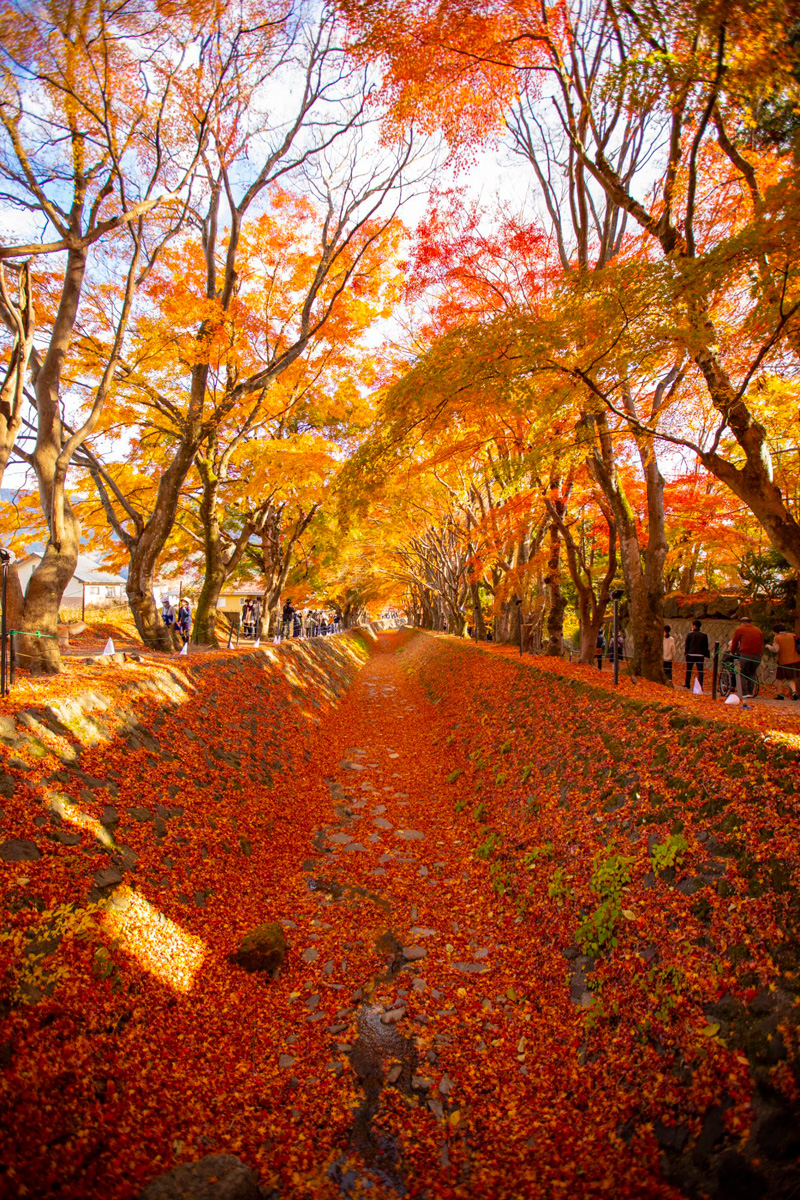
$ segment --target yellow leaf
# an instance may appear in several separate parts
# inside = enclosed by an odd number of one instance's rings
[[[720,1023],[710,1023],[703,1028],[702,1034],[707,1037],[714,1037],[718,1032],[720,1028]]]
[[[636,919],[636,914],[630,909],[623,909],[622,914],[626,919],[632,921]]]
[[[451,1127],[457,1127],[460,1121],[460,1110],[455,1110],[450,1114],[449,1121]]]

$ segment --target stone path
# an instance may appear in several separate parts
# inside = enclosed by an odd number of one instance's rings
[[[399,663],[390,638],[372,657],[333,720],[338,731],[318,762],[335,806],[336,820],[316,832],[313,856],[306,861],[307,883],[318,903],[312,934],[297,947],[304,974],[295,996],[298,1026],[322,1026],[331,1038],[331,1071],[357,1074],[363,1098],[354,1116],[348,1144],[326,1175],[347,1196],[381,1182],[389,1194],[405,1194],[416,1176],[441,1177],[441,1194],[505,1194],[504,1177],[513,1158],[518,1189],[558,1129],[559,1153],[578,1153],[579,1125],[567,1132],[578,1053],[566,1054],[558,1069],[537,1055],[538,1033],[557,1024],[563,1029],[565,1046],[582,1040],[580,1018],[569,994],[568,964],[561,955],[542,955],[511,908],[498,906],[483,863],[477,861],[469,829],[454,817],[453,794],[447,783],[446,733],[436,722],[437,709]],[[276,1052],[276,1062],[300,1092],[306,1084],[301,1032],[293,1032]],[[673,1194],[667,1186],[645,1180],[648,1196]],[[372,970],[364,976],[361,949],[370,943]],[[495,1124],[503,1129],[502,1151],[496,1143]]]

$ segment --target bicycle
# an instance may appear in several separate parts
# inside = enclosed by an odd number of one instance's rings
[[[731,692],[738,691],[737,682],[742,676],[739,656],[726,652],[723,656],[718,681],[718,689],[721,696],[726,698]],[[752,685],[752,691],[747,698],[753,698],[758,695],[760,686],[757,673],[750,681]],[[745,695],[743,688],[741,693]]]

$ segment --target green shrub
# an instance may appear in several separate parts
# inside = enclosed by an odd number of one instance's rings
[[[631,881],[630,869],[635,859],[612,852],[605,857],[595,858],[591,886],[600,899],[598,906],[579,927],[576,936],[578,944],[584,953],[595,955],[607,947],[613,948],[617,947],[616,926],[622,914],[622,891]]]
[[[669,836],[665,842],[653,846],[651,857],[654,873],[658,875],[670,867],[679,867],[688,849],[688,844],[682,833],[676,833]]]

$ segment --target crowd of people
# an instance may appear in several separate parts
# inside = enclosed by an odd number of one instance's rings
[[[745,617],[734,632],[727,651],[738,663],[743,698],[754,695],[757,675],[765,649],[777,656],[776,689],[776,700],[783,701],[789,696],[793,702],[798,700],[798,684],[800,680],[800,639],[780,622],[774,624],[772,629],[773,641],[767,645],[761,630],[750,617]],[[702,690],[705,660],[712,657],[707,634],[702,631],[702,622],[696,618],[686,639],[685,650],[685,688],[690,690],[694,673]],[[664,638],[665,670],[668,651],[670,660],[670,679],[672,660],[674,656],[674,640],[667,625]]]
[[[282,610],[280,638],[294,638],[324,636],[339,632],[342,625],[341,613],[338,609],[326,610],[294,609],[291,599],[287,599]]]
[[[338,609],[328,610],[296,609],[288,598],[282,609],[280,625],[276,635],[278,639],[324,636],[339,632],[342,627],[342,616]],[[265,612],[261,598],[247,598],[243,600],[239,620],[239,630],[244,638],[258,641],[265,633]],[[162,599],[161,619],[167,628],[175,628],[181,637],[184,645],[188,643],[192,625],[191,609],[188,599],[181,598],[177,611],[168,595]]]
[[[793,702],[798,700],[800,680],[800,639],[778,621],[772,627],[772,643],[767,643],[761,630],[750,617],[745,617],[735,631],[725,652],[738,662],[743,699],[753,695],[756,683],[756,678],[765,650],[777,656],[777,699],[782,702],[789,696]],[[713,656],[708,637],[702,628],[702,620],[695,619],[685,641],[685,675],[683,687],[691,691],[695,677],[702,691],[706,661]],[[620,632],[615,641],[612,635],[607,642],[602,630],[598,633],[596,649],[596,662],[598,670],[602,670],[603,659],[607,655],[611,663],[617,657],[621,660],[625,658],[624,637]],[[668,683],[672,683],[676,651],[676,642],[670,626],[666,625],[663,632],[663,669]]]
[[[607,642],[602,629],[598,632],[595,655],[598,670],[602,670],[603,659],[606,653],[611,664],[616,660],[623,661],[625,656],[624,636],[620,631],[615,638],[612,633]]]

